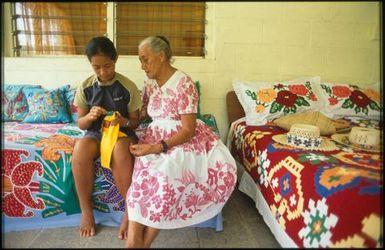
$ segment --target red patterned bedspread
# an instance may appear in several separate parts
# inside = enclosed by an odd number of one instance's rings
[[[382,201],[382,153],[368,153],[361,151],[354,151],[350,148],[339,145],[339,150],[326,152],[322,151],[308,151],[278,144],[271,139],[274,135],[288,132],[274,125],[256,126],[246,126],[245,121],[236,121],[231,138],[231,151],[236,160],[243,165],[245,169],[259,186],[262,194],[275,218],[287,235],[300,247],[381,247],[383,242],[382,225],[383,214]]]

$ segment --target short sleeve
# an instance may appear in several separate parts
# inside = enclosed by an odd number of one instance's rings
[[[83,85],[81,85],[83,84],[79,85],[75,93],[74,101],[73,104],[77,107],[84,108],[88,108],[88,107],[84,92]]]
[[[118,73],[117,74],[117,79],[122,85],[129,93],[129,97],[130,99],[128,103],[127,104],[127,108],[128,112],[133,112],[140,109],[142,105],[142,103],[139,89],[138,88],[135,83],[126,77]]]
[[[130,91],[130,101],[128,105],[128,110],[129,112],[133,112],[141,108],[142,103],[141,99],[140,92],[136,86],[135,84],[131,84]]]
[[[189,76],[185,76],[180,79],[180,80],[177,86],[178,98],[178,113],[181,114],[186,114],[197,113],[198,105],[198,93],[194,83],[190,77]]]

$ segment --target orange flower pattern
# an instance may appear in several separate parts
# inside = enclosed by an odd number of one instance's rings
[[[302,106],[310,106],[310,102],[317,101],[317,98],[312,89],[310,82],[306,82],[305,84],[291,84],[287,85],[279,83],[275,84],[272,88],[261,89],[255,92],[250,90],[246,90],[246,94],[253,100],[255,100],[256,105],[255,110],[256,113],[263,113],[265,109],[269,108],[269,113],[275,113],[283,111],[284,114],[294,113],[297,111],[297,107]]]
[[[61,156],[60,155],[59,151],[64,151],[66,155],[67,154],[72,154],[73,149],[76,141],[77,140],[64,135],[55,134],[50,136],[35,143],[35,146],[39,147],[43,147],[42,153],[43,159],[51,161],[55,161],[59,160]]]

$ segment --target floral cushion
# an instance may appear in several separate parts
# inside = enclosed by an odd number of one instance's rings
[[[74,104],[74,100],[76,89],[74,88],[72,88],[65,92],[65,100],[66,98],[68,112],[71,116],[71,121],[73,122],[77,122],[78,118],[78,113],[77,108]]]
[[[197,90],[199,99],[198,100],[198,106],[197,117],[198,119],[202,119],[203,117],[203,115],[201,113],[201,90],[200,83],[199,81],[195,81],[194,83]]]
[[[317,87],[317,95],[319,95],[322,105],[321,110],[325,115],[332,119],[338,119],[344,117],[364,117],[367,119],[373,119],[380,120],[380,92],[372,88],[359,87],[354,85],[333,83],[321,83],[319,87]]]
[[[65,94],[65,90],[70,86],[66,86],[55,89],[50,90],[44,89],[22,89],[27,99],[29,109],[27,114],[23,121],[25,123],[66,123],[71,122],[71,118],[69,114],[67,109],[67,105],[64,94]]]
[[[233,88],[245,112],[246,120],[247,125],[263,125],[272,120],[288,114],[312,110],[316,111],[319,108],[318,99],[314,92],[314,85],[320,84],[320,77],[306,77],[284,82],[262,82],[256,83],[237,80],[233,80]]]
[[[19,85],[9,84],[5,84],[2,93],[2,121],[23,121],[28,112],[28,105],[27,100],[22,90],[24,88],[41,88],[41,85],[33,85],[23,84]]]

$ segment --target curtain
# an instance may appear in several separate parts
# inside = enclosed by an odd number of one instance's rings
[[[103,36],[106,32],[106,4],[97,2],[93,3],[87,2],[83,3],[37,2],[24,2],[15,4],[15,9],[17,40],[17,45],[19,49],[19,55],[42,55],[46,54],[57,55],[65,55],[84,54],[85,46],[90,39],[95,36]]]
[[[22,15],[34,17],[44,17],[42,18],[23,18],[24,29],[25,33],[25,48],[23,52],[28,55],[49,54],[75,54],[75,46],[74,37],[70,34],[65,34],[67,32],[72,32],[72,26],[68,19],[52,18],[43,18],[46,17],[56,17],[65,16],[65,12],[61,8],[57,6],[57,3],[38,3],[24,2],[26,3],[21,3],[22,7],[20,10]],[[57,34],[62,34],[64,35],[55,35]]]

